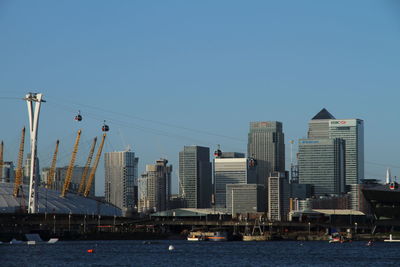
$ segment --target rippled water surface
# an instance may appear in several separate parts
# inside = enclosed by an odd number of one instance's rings
[[[277,241],[269,242],[201,242],[175,241],[153,241],[149,244],[142,241],[91,241],[61,242],[55,244],[19,245],[0,245],[0,266],[126,266],[271,266],[382,266],[387,265],[400,266],[400,244],[377,242],[371,247],[365,246],[365,242],[356,242],[340,244],[330,244],[326,242],[281,242]],[[169,245],[173,245],[175,249],[171,251],[168,250]],[[87,249],[93,249],[95,253],[88,253]]]

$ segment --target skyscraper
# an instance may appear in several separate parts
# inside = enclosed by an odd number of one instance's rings
[[[284,135],[282,129],[282,123],[275,121],[270,121],[266,122],[250,122],[250,131],[248,135],[248,156],[257,159],[257,178],[259,184],[267,185],[267,178],[271,172],[285,172],[285,152]]]
[[[156,160],[156,164],[150,165],[146,165],[146,172],[139,179],[139,190],[140,194],[139,205],[139,210],[142,211],[152,210],[157,212],[166,210],[170,207],[168,207],[169,198],[171,194],[171,179],[172,165],[167,165],[168,161],[165,159]]]
[[[344,152],[344,140],[337,138],[333,139],[299,139],[299,153],[298,157],[299,167],[299,184],[309,184],[313,186],[314,192],[315,195],[320,196],[328,194],[339,194],[344,192],[345,188]]]
[[[268,179],[268,219],[272,221],[287,221],[287,215],[289,211],[289,202],[290,192],[288,172],[273,172]]]
[[[309,124],[308,139],[329,139],[340,138],[345,141],[345,181],[346,185],[354,184],[358,184],[364,177],[364,124],[363,120],[357,119],[336,119],[325,108],[312,118]]]
[[[123,212],[126,213],[134,209],[137,204],[137,185],[138,163],[138,159],[135,155],[135,153],[128,150],[129,151],[113,152],[109,152],[105,153],[105,197],[106,201],[111,203],[122,209]]]
[[[182,198],[184,199],[186,207],[191,208],[208,208],[211,206],[212,184],[212,171],[210,159],[210,152],[208,147],[194,146],[185,146],[183,150],[179,154],[179,192]]]
[[[333,115],[328,112],[324,107],[320,112],[315,115],[309,122],[308,138],[311,139],[325,139],[329,138],[329,121],[333,119],[335,119]]]
[[[329,138],[340,138],[345,140],[345,165],[346,185],[357,184],[364,178],[364,125],[363,120],[357,119],[347,119],[343,120],[329,120]]]
[[[226,208],[226,184],[256,184],[256,166],[251,166],[249,163],[249,159],[244,157],[246,156],[241,153],[230,153],[222,152],[222,155],[219,157],[214,159],[214,177],[215,203],[216,207]]]

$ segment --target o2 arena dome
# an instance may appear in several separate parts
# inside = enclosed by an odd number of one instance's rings
[[[38,203],[38,213],[76,214],[89,215],[93,214],[105,216],[122,216],[121,210],[117,207],[111,204],[98,201],[94,199],[81,196],[72,193],[68,193],[65,197],[61,197],[59,191],[38,187],[37,190],[38,195],[37,199]],[[28,206],[28,201],[29,187],[26,185],[22,185],[22,193],[20,189],[18,198],[13,196],[14,183],[4,183],[0,183],[0,213],[15,213],[20,211]]]

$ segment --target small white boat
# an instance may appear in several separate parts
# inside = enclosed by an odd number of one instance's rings
[[[392,238],[392,234],[390,234],[389,237],[389,239],[385,239],[384,242],[400,242],[400,240],[398,239],[394,239]]]
[[[27,241],[27,245],[36,245],[36,241],[30,240],[31,241]]]
[[[54,243],[58,242],[59,239],[57,238],[52,238],[47,242],[50,244],[54,244]]]

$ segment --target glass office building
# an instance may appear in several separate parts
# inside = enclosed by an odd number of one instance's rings
[[[348,119],[344,120],[329,120],[329,138],[333,139],[338,138],[345,140],[345,165],[346,185],[357,184],[364,178],[364,127],[363,120],[357,119]]]
[[[212,168],[210,160],[210,152],[208,147],[194,146],[185,146],[183,150],[179,154],[179,192],[185,203],[185,207],[190,208],[207,208],[211,207],[212,183]]]
[[[244,155],[240,158],[218,158],[214,159],[214,179],[215,199],[215,203],[216,207],[226,208],[226,184],[256,184],[256,166],[252,167],[249,164],[249,159],[244,157]]]
[[[299,139],[299,152],[298,156],[299,168],[299,183],[304,184],[309,184],[313,186],[314,195],[319,196],[333,194],[339,194],[345,191],[345,144],[344,140],[337,138],[333,139]]]

